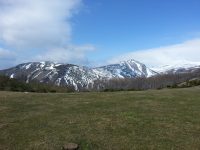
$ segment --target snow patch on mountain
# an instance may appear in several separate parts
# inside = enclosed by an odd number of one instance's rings
[[[13,79],[14,77],[14,73],[10,75],[10,78]]]
[[[186,71],[188,70],[200,68],[200,62],[194,62],[184,61],[182,62],[181,62],[177,64],[171,65],[167,65],[159,67],[152,67],[151,69],[161,74],[170,73],[168,72],[172,73],[176,73],[180,70],[184,70],[183,69]]]

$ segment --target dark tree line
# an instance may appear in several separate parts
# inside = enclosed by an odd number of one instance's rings
[[[32,92],[47,93],[52,92],[50,93],[61,92],[73,92],[74,90],[73,88],[63,87],[59,87],[52,84],[47,84],[36,82],[26,83],[18,79],[11,79],[8,77],[1,75],[0,76],[0,91],[8,91],[25,92]]]

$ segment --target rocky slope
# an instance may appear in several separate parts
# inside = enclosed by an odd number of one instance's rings
[[[133,60],[128,60],[130,61],[124,61],[117,64],[115,64],[94,68],[84,67],[71,64],[61,64],[50,62],[33,62],[21,64],[15,67],[8,69],[0,71],[0,73],[10,77],[11,78],[15,78],[23,80],[27,82],[28,83],[35,80],[44,83],[52,83],[56,85],[63,86],[72,86],[76,90],[92,88],[95,80],[109,79],[114,78],[128,78],[145,77],[149,77],[157,74],[156,72],[148,68],[143,64],[137,61]]]

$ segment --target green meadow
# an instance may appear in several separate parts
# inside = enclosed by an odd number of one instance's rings
[[[30,93],[0,92],[0,150],[60,150],[64,144],[72,142],[79,144],[81,150],[159,150],[195,150],[200,149],[200,87],[192,87],[194,88],[176,89],[150,90],[146,91],[108,92],[63,93],[61,94],[55,93],[51,94],[47,93],[44,94]]]

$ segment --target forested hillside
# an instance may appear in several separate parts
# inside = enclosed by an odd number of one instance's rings
[[[20,81],[16,79],[11,79],[8,77],[0,75],[0,90],[3,91],[9,91],[26,92],[37,92],[41,93],[54,92],[71,92],[74,90],[71,88],[63,87],[59,87],[54,85],[38,83],[38,82],[27,83]]]
[[[159,75],[147,78],[129,78],[123,79],[117,78],[109,80],[96,80],[93,88],[95,90],[106,91],[110,91],[129,90],[142,90],[153,89],[172,88],[179,88],[190,87],[200,85],[200,69],[194,72],[188,73],[167,74]]]

